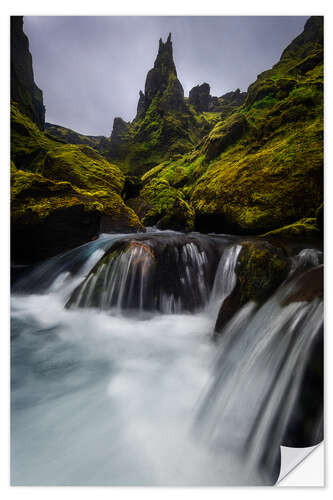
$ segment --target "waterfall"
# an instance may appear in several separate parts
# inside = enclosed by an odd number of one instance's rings
[[[269,484],[271,471],[279,465],[279,448],[286,435],[291,416],[297,405],[297,399],[302,391],[306,390],[304,383],[305,372],[311,368],[311,362],[315,365],[322,362],[320,352],[318,358],[312,356],[317,344],[322,342],[323,308],[322,300],[314,299],[311,303],[295,302],[285,306],[281,305],[293,290],[294,282],[284,286],[255,313],[255,305],[250,303],[245,305],[231,321],[222,333],[218,348],[219,352],[212,381],[202,402],[197,422],[197,432],[223,454],[223,449],[235,456],[243,455],[248,470],[244,475],[246,485],[255,470],[259,473],[262,482]],[[307,442],[307,447],[316,444],[322,439],[322,407],[318,405],[316,419],[311,422],[312,442]],[[319,383],[315,390],[319,391],[319,401],[322,388]],[[309,415],[301,414],[301,419],[306,419]]]
[[[212,314],[216,313],[226,297],[228,297],[234,288],[236,283],[236,277],[235,270],[239,254],[242,246],[237,244],[235,245],[231,245],[226,247],[223,252],[218,265],[210,298],[210,303]]]
[[[208,259],[209,248],[204,248],[200,242],[192,238],[178,239],[174,236],[171,243],[160,240],[156,234],[154,240],[146,236],[138,240],[123,241],[121,245],[112,246],[109,250],[91,271],[85,280],[75,291],[68,303],[68,307],[94,307],[104,310],[112,309],[119,311],[132,309],[142,311],[153,310],[168,314],[179,313],[183,311],[193,311],[204,307],[210,298],[212,268],[215,269],[214,259]]]
[[[65,282],[74,276],[76,277],[76,284],[81,281],[106,251],[109,248],[117,241],[123,237],[123,235],[109,235],[101,234],[98,239],[80,246],[51,258],[35,266],[13,283],[12,290],[15,293],[50,292],[50,287],[57,288],[57,285],[66,284]],[[72,285],[75,286],[75,281]]]
[[[11,358],[11,480],[14,485],[165,485],[273,485],[279,474],[279,445],[310,446],[322,440],[322,327],[323,304],[319,294],[322,253],[316,249],[299,247],[291,256],[292,266],[289,277],[264,304],[248,302],[228,322],[214,344],[211,340],[219,306],[236,286],[235,270],[241,246],[239,238],[155,231],[142,235],[108,235],[46,261],[28,271],[14,284],[12,297]],[[308,294],[301,287],[313,287]]]

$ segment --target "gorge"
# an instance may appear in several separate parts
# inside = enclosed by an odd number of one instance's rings
[[[208,83],[194,86],[186,98],[173,59],[171,34],[159,47],[153,68],[148,72],[144,91],[140,91],[136,117],[129,123],[116,117],[110,137],[84,136],[59,125],[46,123],[42,92],[34,82],[31,57],[21,17],[11,17],[11,246],[12,270],[11,331],[11,481],[13,485],[178,486],[274,485],[280,472],[280,446],[312,447],[323,439],[323,18],[310,17],[303,31],[284,51],[279,62],[261,74],[245,93],[237,89],[219,97],[211,96]]]

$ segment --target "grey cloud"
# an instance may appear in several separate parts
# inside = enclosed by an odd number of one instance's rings
[[[256,79],[257,74],[271,67],[279,58],[286,45],[301,32],[307,18],[302,16],[191,17],[146,17],[93,17],[69,16],[63,17],[25,16],[24,29],[29,38],[33,60],[35,80],[43,91],[47,121],[69,127],[82,133],[94,135],[110,135],[114,117],[121,116],[126,120],[132,120],[135,115],[139,90],[143,89],[147,71],[152,67],[157,52],[159,37],[165,39],[168,33],[172,33],[175,61],[179,78],[183,85],[186,96],[194,85],[207,81],[211,86],[211,93],[218,96],[237,88],[244,90]]]

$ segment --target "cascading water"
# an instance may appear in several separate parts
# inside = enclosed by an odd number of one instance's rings
[[[235,244],[226,247],[223,252],[218,265],[210,298],[210,303],[213,314],[217,314],[218,309],[224,300],[231,292],[235,286],[236,282],[236,277],[235,270],[239,253],[241,249],[241,245]]]
[[[158,234],[153,238],[146,236],[133,240],[122,240],[119,245],[113,245],[105,255],[90,272],[85,280],[75,291],[68,303],[68,307],[96,307],[103,310],[114,308],[119,311],[131,309],[138,311],[159,311],[163,313],[179,313],[183,311],[194,311],[203,307],[209,299],[211,284],[215,269],[216,251],[213,242],[207,246],[197,238],[189,238],[170,236],[166,239],[164,234]]]
[[[211,341],[218,307],[234,288],[236,281],[235,268],[241,247],[237,238],[179,234],[168,232],[151,232],[134,237],[122,235],[105,236],[37,266],[14,284],[12,300],[11,484],[32,485],[179,485],[274,484],[278,476],[279,446],[294,428],[304,403],[300,398],[305,380],[313,382],[319,360],[314,357],[322,332],[322,300],[315,298],[307,302],[295,300],[299,277],[307,270],[316,270],[321,261],[321,254],[313,249],[304,249],[294,256],[290,279],[260,308],[251,303],[246,304],[225,327],[217,344]],[[311,422],[318,424],[310,437],[315,441],[321,438],[321,408]]]

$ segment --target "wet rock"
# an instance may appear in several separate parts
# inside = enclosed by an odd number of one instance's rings
[[[148,234],[136,237],[126,238],[114,244],[93,269],[82,284],[75,290],[67,304],[67,307],[96,307],[104,309],[115,307],[122,309],[139,309],[147,311],[157,310],[166,313],[186,311],[192,312],[203,307],[208,299],[213,282],[219,258],[218,244],[211,240],[176,234],[164,234],[152,236]]]
[[[241,299],[240,287],[236,285],[236,287],[231,293],[228,297],[226,297],[221,306],[219,311],[215,325],[214,332],[215,332],[214,337],[223,330],[224,327],[231,319],[241,307],[242,304]]]
[[[266,301],[287,277],[291,264],[281,248],[276,247],[265,241],[259,241],[246,241],[242,243],[242,249],[239,255],[235,271],[237,279],[235,287],[230,296],[226,298],[221,306],[215,326],[215,332],[221,332],[224,327],[234,314],[245,304],[250,301],[260,304]]]
[[[313,446],[321,442],[324,438],[323,407],[323,399],[324,385],[323,381],[324,373],[323,367],[324,357],[324,345],[323,328],[316,337],[313,343],[308,357],[305,361],[305,366],[302,383],[302,390],[300,390],[294,404],[291,416],[282,441],[280,445],[291,447],[306,447]]]
[[[302,274],[298,277],[289,294],[284,300],[282,304],[284,306],[288,305],[294,302],[302,302],[304,301],[309,302],[316,298],[323,299],[323,282],[324,278],[323,273],[323,264],[314,268],[308,270]]]

